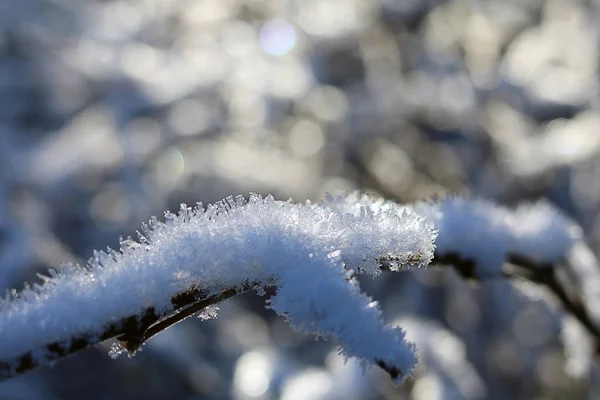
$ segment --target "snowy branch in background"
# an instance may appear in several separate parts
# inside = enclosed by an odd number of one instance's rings
[[[600,267],[594,254],[585,241],[582,228],[546,201],[521,205],[513,210],[482,200],[450,197],[442,200],[416,204],[411,210],[424,217],[435,226],[439,233],[433,263],[450,264],[464,277],[479,280],[503,276],[522,278],[535,283],[549,290],[563,306],[565,312],[579,322],[591,338],[593,351],[588,357],[600,354]]]
[[[499,276],[504,264],[511,261],[511,256],[516,255],[541,265],[552,265],[562,259],[576,242],[583,239],[582,229],[545,201],[518,206],[514,211],[484,200],[450,197],[443,200],[416,204],[412,209],[415,213],[422,215],[439,230],[439,236],[436,242],[436,255],[441,257],[453,254],[460,256],[464,260],[472,260],[477,266],[476,276],[481,278]]]
[[[253,287],[261,294],[267,287],[276,287],[276,293],[269,301],[269,307],[287,318],[295,329],[335,339],[346,357],[357,357],[365,364],[377,364],[399,381],[409,375],[417,361],[413,346],[405,342],[403,331],[383,325],[377,304],[369,297],[361,293],[350,269],[375,274],[379,273],[379,266],[383,261],[392,269],[414,265],[427,265],[433,257],[435,231],[424,219],[398,206],[375,212],[360,207],[352,214],[335,212],[327,205],[295,204],[252,195],[248,203],[241,197],[227,199],[204,210],[201,206],[193,210],[183,206],[178,214],[165,213],[165,223],[152,219],[139,235],[139,243],[130,239],[122,241],[120,251],[97,252],[85,267],[66,265],[60,273],[52,271],[45,284],[9,294],[0,305],[0,377],[8,378],[107,339],[117,337],[128,351],[134,351],[153,334],[195,312]]]

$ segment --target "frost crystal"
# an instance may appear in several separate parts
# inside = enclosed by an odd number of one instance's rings
[[[410,265],[426,265],[433,257],[435,231],[424,219],[394,204],[363,196],[357,205],[358,195],[343,196],[318,205],[284,202],[252,194],[248,203],[241,197],[232,197],[203,209],[200,204],[195,210],[182,205],[179,214],[165,213],[165,223],[154,218],[142,227],[138,242],[129,239],[121,242],[120,251],[96,252],[86,267],[66,265],[60,273],[52,272],[46,283],[8,297],[0,307],[0,369],[14,371],[16,367],[10,361],[29,353],[35,363],[44,363],[50,343],[62,343],[67,348],[71,337],[101,337],[115,321],[142,313],[150,308],[158,315],[164,316],[174,311],[172,297],[198,287],[208,296],[255,283],[260,287],[275,284],[278,293],[270,299],[269,307],[287,318],[296,329],[335,339],[346,357],[358,357],[362,362],[380,365],[399,381],[408,375],[416,363],[415,349],[404,340],[403,330],[385,326],[381,321],[380,311],[371,298],[361,293],[351,270],[378,274],[381,261],[389,262],[393,268]],[[115,347],[111,353],[115,355],[123,349]]]
[[[202,320],[206,320],[215,319],[218,317],[219,307],[215,305],[212,305],[207,307],[197,315],[198,318]]]
[[[113,359],[117,358],[126,351],[126,350],[122,344],[123,343],[117,342],[113,342],[111,345],[109,352],[109,356]]]

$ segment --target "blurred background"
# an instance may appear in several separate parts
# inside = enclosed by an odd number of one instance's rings
[[[231,194],[255,192],[298,201],[321,199],[324,194],[363,188],[405,204],[448,192],[487,198],[508,206],[545,197],[581,224],[594,251],[600,250],[600,100],[598,84],[600,0],[111,0],[24,0],[0,2],[0,291],[36,281],[35,273],[68,261],[85,262],[94,249],[118,246],[118,237],[133,235],[143,221],[168,209],[177,210],[180,203],[213,202]],[[86,350],[62,362],[0,384],[0,399],[385,399],[567,399],[600,398],[600,382],[585,333],[553,300],[533,286],[499,279],[472,285],[442,266],[364,280],[363,289],[381,302],[387,322],[404,326],[419,348],[420,364],[414,378],[395,388],[386,374],[374,367],[365,374],[352,360],[345,364],[332,344],[292,332],[285,321],[264,308],[264,299],[251,293],[223,303],[218,320],[189,319],[152,339],[134,359],[108,357],[109,344]]]

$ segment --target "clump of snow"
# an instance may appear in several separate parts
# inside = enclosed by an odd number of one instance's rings
[[[218,317],[219,307],[216,305],[210,305],[203,310],[197,314],[197,317],[202,320],[206,320],[215,319]]]
[[[192,209],[182,205],[179,214],[165,213],[165,223],[154,218],[143,227],[137,242],[130,239],[122,241],[120,251],[97,252],[85,267],[66,265],[61,272],[53,272],[44,285],[26,289],[16,296],[10,294],[0,305],[0,362],[6,362],[30,351],[35,361],[43,364],[46,344],[69,339],[83,334],[100,336],[110,323],[132,315],[139,315],[149,307],[154,307],[158,315],[166,315],[173,311],[172,297],[193,287],[200,287],[208,295],[215,295],[227,289],[241,287],[248,282],[259,282],[259,286],[276,285],[277,293],[270,301],[270,307],[287,318],[296,329],[336,339],[344,355],[380,365],[400,380],[409,374],[416,363],[414,348],[406,342],[402,330],[383,325],[377,304],[361,292],[349,268],[378,274],[381,260],[391,260],[395,268],[405,265],[426,265],[433,257],[435,231],[424,219],[398,206],[387,203],[385,210],[362,206],[354,207],[352,213],[342,212],[340,204],[350,205],[355,197],[340,197],[318,206],[279,201],[252,194],[248,203],[241,196],[228,198],[218,204]],[[378,204],[379,200],[364,197],[365,203]]]
[[[574,223],[547,202],[543,201],[533,204],[522,205],[512,210],[484,200],[449,197],[438,201],[420,203],[411,208],[414,212],[427,218],[439,232],[436,244],[436,253],[444,255],[454,253],[476,262],[482,275],[497,273],[511,254],[517,254],[535,261],[546,263],[553,263],[564,257],[573,244],[582,238],[582,230]]]
[[[361,267],[364,272],[375,274],[380,272],[378,260],[369,259],[368,254],[380,254],[380,258],[386,261],[390,270],[397,270],[401,267],[417,266],[430,263],[433,253],[427,248],[416,249],[412,252],[399,252],[391,250],[395,246],[393,242],[401,241],[395,245],[409,246],[413,242],[418,241],[418,237],[423,234],[423,226],[424,218],[411,211],[407,207],[382,198],[357,191],[348,194],[335,197],[330,196],[318,206],[352,218],[377,221],[377,224],[359,224],[359,229],[366,235],[372,235],[376,240],[353,244],[353,253],[359,257],[353,260],[347,259],[353,267],[363,260]],[[435,239],[438,233],[429,227],[426,235],[430,235]],[[401,234],[398,230],[405,231]],[[382,231],[388,233],[382,235]],[[365,246],[362,250],[360,246]]]

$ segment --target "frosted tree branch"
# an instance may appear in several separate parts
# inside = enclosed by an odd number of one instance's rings
[[[477,280],[503,276],[520,276],[549,288],[573,316],[600,342],[600,296],[597,290],[600,274],[595,257],[584,244],[580,228],[545,202],[509,210],[484,201],[452,198],[406,206],[355,192],[317,204],[297,204],[251,195],[249,203],[241,197],[227,199],[204,210],[201,205],[193,210],[183,205],[178,214],[165,213],[165,223],[154,219],[143,227],[137,242],[130,239],[122,241],[119,251],[97,252],[85,267],[66,265],[61,272],[51,271],[44,284],[9,293],[0,307],[0,379],[6,379],[66,356],[110,338],[116,338],[120,344],[116,351],[125,350],[132,353],[153,336],[184,319],[226,299],[254,288],[262,296],[269,287],[275,291],[267,306],[286,318],[295,329],[334,339],[346,357],[356,357],[365,364],[379,365],[398,382],[409,376],[417,361],[414,347],[405,340],[403,330],[383,325],[377,303],[361,292],[354,275],[358,273],[379,274],[382,266],[392,270],[410,266],[424,266],[431,262],[450,264],[464,277]],[[556,264],[565,262],[581,290],[580,298],[566,290],[556,273]],[[436,248],[432,244],[438,233]]]
[[[534,204],[523,205],[514,210],[507,209],[482,200],[468,200],[451,197],[441,201],[417,204],[413,209],[433,223],[439,231],[433,263],[452,265],[463,278],[478,280],[501,276],[526,279],[544,287],[554,294],[566,311],[578,320],[596,342],[596,353],[600,347],[600,277],[600,268],[594,255],[585,242],[581,228],[545,201]],[[564,269],[572,278],[573,282],[569,283],[559,279],[558,269]]]
[[[366,364],[376,364],[388,371],[394,379],[403,380],[416,364],[415,350],[404,339],[403,331],[383,325],[377,304],[369,297],[361,293],[350,266],[361,272],[378,274],[382,258],[395,269],[412,265],[426,265],[432,258],[435,232],[423,218],[398,207],[391,212],[376,212],[363,208],[353,214],[335,212],[328,204],[295,204],[252,195],[248,204],[242,197],[230,198],[206,209],[182,207],[178,215],[166,213],[164,223],[154,219],[139,233],[139,243],[130,239],[122,241],[120,251],[97,252],[85,267],[68,265],[60,272],[51,271],[44,284],[9,294],[0,306],[0,377],[5,379],[38,366],[67,356],[77,351],[110,338],[118,338],[125,349],[132,352],[154,334],[205,307],[252,288],[263,294],[266,287],[276,287],[276,294],[269,299],[269,307],[287,318],[294,328],[334,339],[346,357],[356,357]]]

